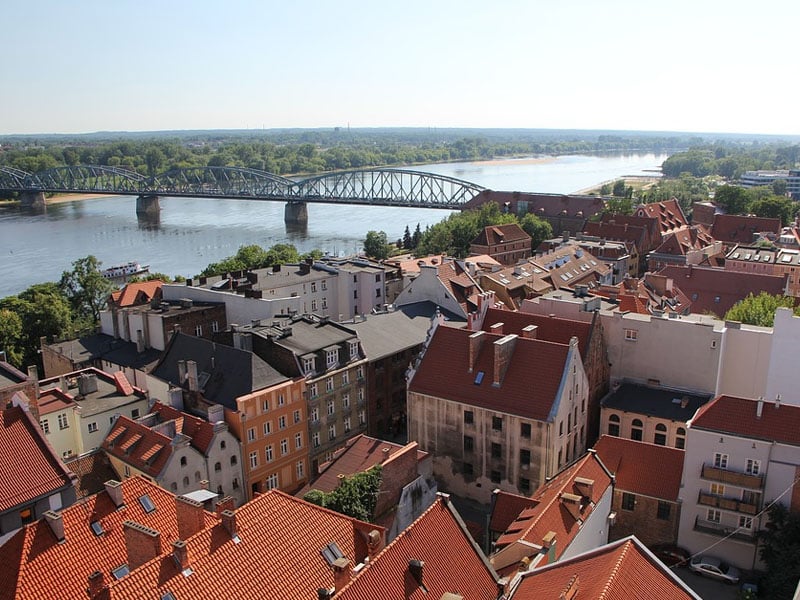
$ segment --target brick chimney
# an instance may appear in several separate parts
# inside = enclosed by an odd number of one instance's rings
[[[574,482],[575,485],[583,496],[591,497],[593,491],[594,481],[595,480],[587,478],[581,477],[575,477]]]
[[[182,540],[177,540],[172,543],[173,552],[172,552],[174,560],[181,571],[184,571],[189,568],[189,558],[187,541]]]
[[[522,329],[522,337],[525,339],[537,339],[538,335],[538,325],[528,325]]]
[[[333,566],[335,592],[337,593],[346,585],[350,582],[351,578],[350,560],[344,557],[340,557],[334,561]]]
[[[197,364],[197,363],[191,360],[187,362],[188,389],[191,391],[199,391]]]
[[[499,322],[490,326],[490,333],[501,335],[504,335],[503,331],[504,327],[504,323],[503,322]]]
[[[184,360],[180,360],[177,362],[178,374],[178,384],[182,386],[186,379],[187,372],[186,361]]]
[[[222,512],[227,511],[233,511],[235,507],[235,501],[233,497],[229,496],[225,496],[217,502],[215,504],[215,510],[217,515],[221,517]]]
[[[44,513],[45,520],[50,527],[59,544],[65,540],[64,522],[61,514],[51,510],[49,510]]]
[[[88,583],[87,594],[90,599],[98,596],[105,586],[104,575],[101,571],[96,570],[88,576]]]
[[[113,480],[109,480],[104,483],[105,490],[117,509],[124,506],[124,502],[122,485],[119,481]]]
[[[473,372],[477,359],[479,353],[484,340],[485,339],[483,331],[477,331],[469,336],[469,373]]]
[[[581,507],[582,497],[574,494],[563,492],[560,497],[560,500],[562,504],[577,521],[581,518]]]
[[[27,367],[27,372],[29,383],[32,384],[33,393],[31,398],[29,398],[29,411],[37,424],[40,419],[39,403],[40,391],[39,385],[38,368],[36,365],[31,365]]]
[[[493,386],[498,387],[500,386],[504,377],[511,360],[518,335],[514,334],[510,334],[494,342],[494,361]]]
[[[382,549],[383,547],[383,539],[379,531],[374,529],[369,532],[368,537],[367,545],[368,549],[368,555],[370,560],[373,560]]]
[[[128,566],[131,571],[160,555],[161,551],[161,540],[160,533],[136,522],[128,520],[123,522],[123,527],[127,557]]]
[[[223,510],[220,514],[222,519],[222,523],[225,528],[228,532],[232,538],[238,535],[238,530],[237,526],[236,515],[234,511],[230,510]]]
[[[178,528],[180,539],[186,540],[204,528],[204,515],[203,504],[199,502],[183,496],[178,496],[175,498],[176,506],[176,515]]]

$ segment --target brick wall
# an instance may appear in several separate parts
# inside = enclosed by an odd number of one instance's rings
[[[403,487],[417,478],[417,452],[418,446],[417,442],[412,442],[391,454],[382,464],[382,478],[378,501],[375,511],[375,517],[382,515],[396,505]]]
[[[635,535],[643,544],[648,545],[663,543],[676,543],[680,513],[680,504],[670,501],[670,512],[669,519],[661,519],[657,517],[659,500],[654,498],[635,494],[635,505],[634,510],[627,510],[622,508],[623,491],[615,488],[612,506],[612,510],[617,514],[615,524],[610,528],[609,541],[615,540],[630,535]]]

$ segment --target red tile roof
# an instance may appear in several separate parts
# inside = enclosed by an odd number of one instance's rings
[[[511,213],[520,214],[519,207],[520,203],[525,203],[525,212],[529,212],[541,217],[565,217],[583,219],[587,219],[605,210],[605,202],[601,197],[597,196],[554,194],[542,193],[522,193],[514,191],[504,191],[484,190],[471,199],[464,208],[469,209],[477,208],[486,203],[495,202],[501,206],[508,204]]]
[[[620,490],[670,501],[677,502],[683,469],[684,451],[679,449],[605,435],[603,435],[594,446],[597,455],[606,467],[616,476],[616,487]]]
[[[575,557],[525,573],[511,596],[512,600],[556,600],[563,598],[610,600],[698,600],[701,599],[643,547],[635,537],[628,537]],[[578,591],[573,597],[570,591]]]
[[[40,416],[50,414],[76,405],[72,395],[57,388],[53,388],[48,390],[42,390],[37,403],[39,407],[39,412]]]
[[[672,199],[659,202],[639,205],[635,211],[635,216],[657,218],[662,236],[676,230],[688,227],[688,223],[677,199],[673,198]]]
[[[166,465],[172,453],[172,440],[167,436],[151,429],[125,416],[119,416],[104,440],[102,446],[105,451],[116,458],[153,477],[158,477]]]
[[[110,586],[109,598],[158,598],[170,590],[176,598],[209,599],[229,598],[276,599],[314,599],[319,588],[333,588],[335,576],[320,551],[334,541],[352,567],[363,562],[368,553],[366,540],[370,531],[376,530],[383,536],[382,529],[289,496],[275,489],[255,498],[234,512],[239,542],[234,540],[222,523],[212,525],[186,540],[191,574],[185,577],[170,554],[156,558]]]
[[[537,502],[529,497],[523,496],[500,490],[496,490],[493,501],[489,529],[492,532],[496,532],[500,533],[505,532],[523,511],[536,506]]]
[[[486,226],[471,243],[473,245],[485,246],[522,241],[526,241],[530,242],[531,238],[517,223],[497,225]]]
[[[780,234],[781,230],[781,220],[777,218],[764,218],[751,216],[715,214],[710,233],[714,239],[728,243],[747,244],[754,243],[754,234],[765,232]]]
[[[130,383],[123,371],[118,371],[113,374],[113,379],[118,393],[124,396],[131,396],[134,392],[133,386]]]
[[[113,303],[120,307],[125,307],[146,304],[156,297],[160,297],[161,290],[163,282],[156,280],[142,282],[130,283],[123,288],[112,293],[111,298]]]
[[[657,254],[668,254],[678,256],[686,256],[689,251],[694,250],[701,250],[713,244],[713,240],[700,226],[667,233],[664,237],[663,242],[652,251]]]
[[[540,488],[531,496],[536,505],[521,512],[516,519],[496,541],[497,552],[491,557],[492,563],[504,568],[510,565],[504,564],[501,552],[504,547],[520,542],[541,547],[544,537],[551,532],[555,533],[556,559],[561,556],[578,533],[594,508],[611,485],[611,478],[593,452],[589,452],[572,465],[563,470]],[[563,494],[572,494],[583,498],[580,505],[580,519],[576,519],[562,499]],[[591,492],[576,482],[576,477],[593,481]],[[538,554],[538,549],[531,547],[530,554]]]
[[[558,391],[568,356],[569,346],[551,342],[518,338],[500,386],[493,386],[494,360],[494,342],[505,336],[483,333],[483,340],[473,371],[469,370],[469,337],[474,332],[446,327],[438,327],[410,384],[410,391],[465,403],[495,411],[543,421],[548,418]],[[482,381],[479,385],[474,382],[479,372],[485,373]]]
[[[335,596],[336,600],[404,599],[409,600],[440,599],[445,593],[455,593],[468,600],[494,600],[497,596],[496,575],[460,522],[448,500],[441,497],[418,519],[394,540],[345,587]],[[410,572],[409,563],[413,560],[423,561],[422,582],[425,587],[421,587]]]
[[[151,409],[151,413],[158,414],[161,422],[172,420],[176,420],[176,430],[181,433],[191,438],[191,445],[206,456],[214,435],[214,425],[208,421],[187,413],[178,410],[160,402],[156,402]]]
[[[0,514],[14,507],[29,503],[37,498],[52,494],[75,483],[77,477],[68,470],[56,455],[30,414],[17,406],[0,411]]]
[[[44,598],[85,599],[88,577],[95,570],[102,571],[107,582],[111,577],[111,570],[128,562],[122,523],[130,520],[160,532],[162,553],[171,551],[170,542],[179,538],[174,495],[139,477],[122,482],[123,508],[118,509],[105,491],[61,512],[66,540],[59,544],[49,525],[42,519],[23,528],[7,543],[0,548],[0,564],[17,573],[16,584],[1,586],[0,599],[37,600]],[[157,508],[148,514],[137,499],[144,494],[148,495]],[[93,521],[99,521],[104,533],[97,537],[89,526]],[[205,527],[214,522],[214,516],[204,511]]]
[[[649,241],[648,231],[644,226],[630,225],[626,223],[619,223],[615,221],[607,221],[595,222],[589,221],[584,228],[584,234],[610,240],[626,242],[635,244],[638,253],[641,254],[645,253],[649,250],[648,246],[652,245]]]
[[[592,323],[576,321],[563,318],[527,313],[507,311],[489,308],[484,318],[482,329],[487,332],[491,331],[490,327],[497,323],[503,323],[503,333],[523,335],[522,329],[530,325],[537,326],[536,339],[564,344],[569,344],[571,337],[578,337],[580,355],[585,359],[592,330]]]
[[[800,446],[800,407],[781,403],[777,408],[774,401],[764,401],[760,418],[757,414],[758,401],[728,396],[719,396],[700,408],[690,422],[690,427],[749,438],[759,439]]]
[[[444,285],[466,313],[468,313],[475,308],[475,302],[469,299],[482,291],[476,281],[472,279],[466,271],[456,261],[450,261],[437,266],[437,275],[442,284]]]

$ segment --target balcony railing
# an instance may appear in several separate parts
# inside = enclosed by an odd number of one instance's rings
[[[753,543],[756,541],[756,534],[751,530],[742,528],[738,528],[732,525],[719,523],[702,519],[698,517],[695,520],[694,530],[699,532],[706,533],[722,537],[729,537],[743,541]]]
[[[704,463],[701,475],[703,479],[719,482],[740,487],[755,489],[763,489],[763,475],[753,475],[728,469],[724,469]]]
[[[704,491],[699,491],[698,503],[702,505],[753,515],[758,512],[758,507],[756,504],[748,503],[738,499],[711,494]]]

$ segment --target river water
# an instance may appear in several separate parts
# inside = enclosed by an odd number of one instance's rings
[[[140,223],[135,212],[135,196],[118,196],[65,202],[49,205],[44,214],[32,214],[16,207],[0,207],[0,298],[19,293],[32,284],[57,280],[74,260],[93,254],[107,267],[131,261],[149,264],[151,271],[193,277],[210,263],[235,254],[241,245],[257,244],[265,248],[277,243],[292,243],[301,253],[317,248],[335,255],[351,254],[360,250],[366,231],[383,229],[391,241],[402,237],[406,224],[413,231],[418,223],[422,229],[445,218],[450,212],[444,210],[388,207],[340,206],[324,204],[308,204],[309,222],[306,228],[287,227],[283,220],[284,203],[263,201],[161,197],[161,214],[157,223]],[[533,159],[515,159],[468,163],[452,163],[418,166],[413,169],[459,178],[494,190],[532,192],[570,193],[625,175],[652,174],[669,155],[651,153],[595,156],[567,156]]]

